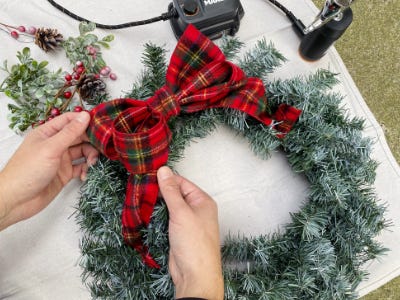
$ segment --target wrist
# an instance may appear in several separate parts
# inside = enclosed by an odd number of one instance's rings
[[[185,280],[180,284],[175,286],[175,295],[177,299],[184,298],[195,298],[211,300],[222,300],[224,297],[224,283],[223,279],[222,275],[217,275],[212,278],[208,277],[203,278],[199,278],[196,280]]]

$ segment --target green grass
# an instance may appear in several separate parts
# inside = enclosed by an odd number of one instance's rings
[[[400,0],[357,0],[353,6],[354,20],[350,27],[335,45],[345,64],[367,104],[384,130],[386,138],[395,158],[400,162]],[[362,298],[362,300],[389,300],[400,299],[400,276],[377,290]],[[323,0],[313,0],[318,7],[322,7]]]
[[[386,284],[380,288],[361,298],[361,300],[396,300],[400,299],[400,277],[398,277]]]
[[[383,128],[390,147],[396,159],[400,161],[400,46],[400,0],[360,0],[353,5],[354,19],[353,23],[342,38],[336,43],[336,47],[345,63],[356,84],[369,107]]]

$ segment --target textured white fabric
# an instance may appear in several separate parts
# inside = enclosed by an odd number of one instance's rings
[[[289,221],[289,212],[297,211],[307,194],[307,180],[291,171],[283,154],[275,152],[269,160],[263,161],[253,155],[244,139],[236,135],[229,128],[221,127],[203,140],[194,142],[185,152],[185,158],[178,165],[179,172],[197,183],[215,198],[219,206],[221,234],[234,233],[238,230],[249,235],[272,232],[282,229],[282,225]],[[78,199],[79,181],[74,181],[63,191],[51,205],[37,216],[13,226],[0,233],[0,299],[90,299],[90,294],[80,280],[81,269],[78,265],[80,255],[79,244],[80,233],[73,216]],[[373,157],[380,162],[377,172],[376,188],[379,198],[388,204],[387,217],[392,220],[393,226],[378,238],[391,251],[385,257],[366,266],[371,276],[359,286],[360,295],[365,294],[400,274],[400,222],[398,217],[400,188],[400,172],[399,167],[390,152],[381,129],[365,103],[336,51],[332,48],[324,58],[317,62],[311,63],[301,60],[297,52],[299,41],[284,15],[265,0],[242,0],[245,12],[238,35],[250,48],[262,36],[271,41],[290,60],[273,75],[282,78],[308,74],[322,67],[340,73],[339,77],[342,82],[337,88],[345,96],[345,103],[351,114],[366,118],[365,134],[376,139]],[[142,68],[140,61],[144,43],[150,41],[172,50],[177,42],[167,21],[145,26],[113,31],[116,38],[110,50],[104,50],[104,58],[119,77],[117,81],[108,83],[110,94],[116,98],[128,91]],[[65,7],[91,20],[107,24],[121,23],[156,16],[166,11],[169,1],[154,0],[148,1],[123,1],[89,0],[84,1],[58,0]],[[47,1],[3,0],[0,4],[0,21],[7,24],[56,28],[67,37],[78,35],[78,22],[54,9]],[[1,31],[0,60],[8,59],[10,65],[16,62],[15,54],[25,46],[30,46],[34,59],[48,60],[52,69],[71,69],[63,51],[52,54],[46,54],[33,44],[20,44]],[[22,139],[8,128],[6,104],[9,100],[4,94],[0,94],[0,169],[4,166]],[[315,16],[316,9],[309,0],[290,1],[282,0],[306,24]],[[107,35],[107,31],[97,30],[98,35]],[[0,81],[7,75],[0,70]]]

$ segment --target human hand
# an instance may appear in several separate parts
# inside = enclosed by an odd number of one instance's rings
[[[161,167],[157,172],[159,186],[169,211],[169,241],[170,245],[169,262],[169,270],[176,289],[176,298],[187,297],[196,297],[214,300],[224,299],[224,289],[221,262],[217,205],[214,200],[194,184],[182,177],[174,174],[168,167]]]
[[[86,177],[88,166],[95,163],[99,152],[87,143],[88,139],[85,132],[90,120],[90,115],[86,112],[74,113],[65,113],[38,127],[29,133],[0,174],[0,231],[10,225],[33,216],[45,208],[71,179],[80,177],[83,181]],[[87,160],[73,165],[73,161],[83,157]]]

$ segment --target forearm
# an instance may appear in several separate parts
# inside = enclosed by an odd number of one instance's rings
[[[4,230],[5,229],[11,225],[13,224],[13,223],[10,217],[10,213],[9,215],[6,211],[2,211],[1,205],[0,207],[0,231]]]
[[[14,182],[15,184],[15,178],[10,177],[7,171],[7,167],[0,172],[0,231],[1,231],[13,224],[18,222],[17,215],[18,215],[18,211],[16,203],[17,199],[16,195],[12,191],[15,190]]]
[[[5,195],[4,182],[4,178],[3,180],[4,175],[3,172],[0,172],[0,231],[6,228],[7,227],[9,222],[7,221],[8,219],[9,211],[6,199],[8,197]]]

